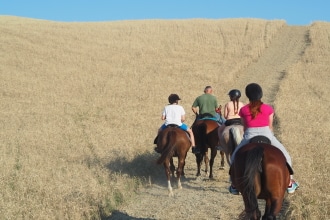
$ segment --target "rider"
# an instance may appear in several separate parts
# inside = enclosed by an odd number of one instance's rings
[[[235,89],[232,89],[228,94],[230,98],[230,102],[226,103],[224,109],[224,118],[226,119],[225,123],[221,125],[218,129],[218,133],[219,137],[221,136],[223,131],[226,126],[229,126],[234,124],[238,124],[242,125],[241,120],[241,118],[238,113],[239,113],[240,109],[244,106],[243,102],[239,101],[240,96],[241,98],[241,93],[239,90]]]
[[[197,97],[193,103],[192,107],[192,111],[196,114],[202,115],[207,113],[211,115],[215,118],[216,116],[216,112],[218,108],[218,104],[216,97],[212,94],[213,92],[213,90],[211,86],[206,86],[204,90],[204,94],[201,95]],[[197,110],[199,110],[199,114],[198,112]],[[199,109],[196,108],[198,107]]]
[[[199,117],[203,115],[203,114],[207,114],[211,117],[215,118],[216,120],[216,112],[218,109],[218,103],[216,97],[212,94],[213,92],[213,90],[211,86],[206,86],[204,90],[204,94],[201,95],[197,97],[194,101],[192,105],[192,110],[194,113],[195,114],[199,116]],[[200,149],[193,147],[192,149],[192,153],[199,153]],[[198,106],[198,110],[197,108]]]
[[[188,132],[190,136],[192,144],[192,147],[195,147],[195,142],[193,133],[191,129],[184,123],[185,119],[185,112],[184,108],[180,105],[178,103],[179,100],[181,100],[177,94],[169,94],[171,95],[167,98],[170,104],[165,106],[162,113],[161,119],[166,121],[165,122],[159,129],[157,134],[171,124],[174,124],[178,126],[183,130]],[[157,136],[155,140],[156,140],[158,136]]]
[[[293,174],[291,158],[286,150],[282,144],[276,138],[273,133],[273,124],[274,110],[270,105],[262,103],[261,99],[263,95],[262,88],[256,83],[251,83],[246,86],[245,91],[246,95],[249,99],[249,104],[242,107],[239,113],[241,117],[244,128],[244,134],[243,139],[239,145],[236,148],[232,155],[231,160],[231,164],[234,161],[236,152],[244,145],[248,143],[251,138],[259,135],[266,136],[271,142],[271,144],[281,150],[285,157],[287,162],[291,169],[290,174]],[[298,182],[294,182],[293,175],[290,175],[290,182],[286,192],[293,193],[299,186]],[[238,192],[232,184],[228,190],[233,194],[238,194]]]

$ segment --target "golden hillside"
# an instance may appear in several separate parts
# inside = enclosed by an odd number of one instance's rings
[[[286,219],[327,219],[330,211],[328,184],[330,166],[328,148],[330,127],[329,118],[326,113],[329,107],[330,76],[330,23],[316,22],[309,26],[288,26],[283,20],[237,19],[206,20],[151,20],[133,21],[69,23],[5,16],[0,16],[0,94],[1,156],[0,161],[2,168],[1,182],[0,219],[98,219],[110,217],[113,211],[127,212],[130,218],[159,219],[182,217],[181,214],[158,213],[158,207],[148,206],[147,211],[133,205],[125,206],[135,197],[151,202],[148,197],[141,197],[137,194],[152,182],[151,190],[166,191],[164,169],[153,162],[158,156],[153,150],[153,139],[161,122],[161,112],[170,93],[178,93],[182,99],[181,103],[187,114],[187,124],[191,125],[194,117],[190,109],[194,98],[201,94],[206,85],[212,85],[219,102],[223,104],[228,100],[227,92],[235,87],[243,92],[246,84],[258,81],[264,88],[264,101],[274,105],[276,113],[276,132],[293,159],[296,178],[301,185],[301,189],[288,198],[287,208],[280,214]],[[237,202],[242,203],[241,198],[223,193],[215,208],[222,219],[237,218],[238,212],[227,213]],[[208,219],[207,212],[201,213],[195,209],[187,211],[183,210],[184,218]],[[228,173],[219,171],[219,180],[216,184],[217,189],[227,187]],[[194,157],[188,154],[187,165],[193,180],[196,168]],[[182,201],[190,201],[187,195],[201,193],[195,188],[190,188]],[[202,210],[213,209],[206,201]],[[199,184],[191,180],[184,184]],[[162,202],[161,196],[153,204]]]

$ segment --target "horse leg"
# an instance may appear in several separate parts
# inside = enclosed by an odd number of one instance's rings
[[[177,177],[178,189],[182,189],[181,180],[180,181],[182,173],[185,162],[185,158],[178,158],[178,168],[176,174],[177,172]]]
[[[209,163],[208,151],[206,151],[204,156],[205,170],[205,175],[207,176],[208,175],[208,171]]]
[[[184,159],[182,168],[181,172],[181,176],[185,177],[186,176],[184,172],[184,168],[186,165],[186,160],[187,154]]]
[[[224,168],[224,152],[222,151],[220,151],[221,160],[220,163],[220,168],[219,169],[223,170]]]
[[[164,163],[165,172],[167,179],[168,188],[169,196],[173,196],[173,194],[174,196],[173,191],[170,180],[171,176],[170,166],[169,168],[170,161],[167,158]]]
[[[283,198],[268,198],[266,201],[265,213],[264,214],[263,219],[276,219],[276,215],[280,212],[282,205]]]
[[[212,179],[213,179],[213,168],[214,162],[217,152],[216,148],[215,148],[211,150],[211,158],[209,164],[210,162],[210,173],[209,178]]]
[[[197,173],[196,176],[200,176],[201,174],[201,163],[203,159],[203,155],[201,153],[199,154],[194,155],[196,156],[197,169]]]
[[[173,160],[173,158],[171,158],[170,161],[170,168],[172,176],[174,177],[175,168]]]

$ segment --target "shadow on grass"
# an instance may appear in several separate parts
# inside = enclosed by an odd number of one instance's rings
[[[151,184],[164,184],[166,179],[163,165],[156,162],[160,155],[155,152],[149,153],[151,152],[146,152],[135,156],[134,160],[129,161],[123,157],[117,158],[113,160],[108,163],[107,168],[112,172],[114,172],[128,175],[131,177],[137,177],[145,180]]]
[[[111,216],[104,218],[101,219],[104,220],[132,220],[153,220],[155,219],[149,218],[137,218],[130,216],[125,213],[118,211],[114,211]]]

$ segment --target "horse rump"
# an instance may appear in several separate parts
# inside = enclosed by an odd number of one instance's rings
[[[233,184],[241,193],[243,198],[245,209],[245,213],[248,219],[260,219],[260,211],[258,207],[258,199],[263,199],[270,202],[266,202],[265,211],[263,219],[274,219],[281,209],[285,193],[290,180],[290,176],[289,171],[286,166],[286,160],[282,152],[277,148],[269,144],[263,143],[250,143],[243,146],[237,153],[230,170],[230,174]]]

